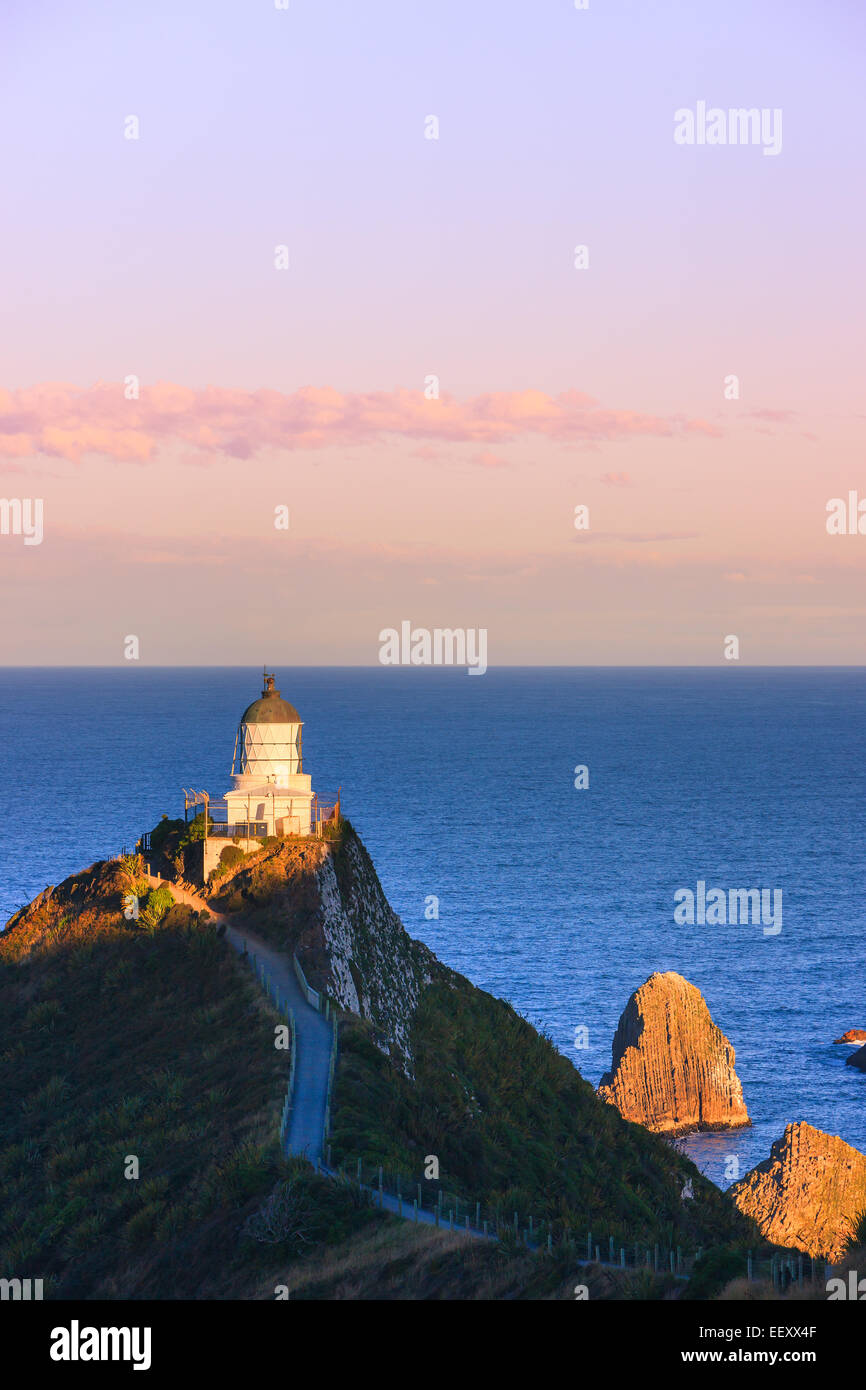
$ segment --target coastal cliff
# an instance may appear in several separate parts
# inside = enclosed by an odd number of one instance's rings
[[[598,1091],[599,1098],[618,1109],[624,1117],[658,1133],[679,1134],[695,1130],[722,1130],[750,1124],[739,1080],[734,1070],[735,1050],[714,1023],[700,991],[676,972],[654,973],[630,998],[618,1024],[613,1042],[611,1070],[603,1076]]]
[[[827,1134],[802,1121],[787,1126],[783,1136],[772,1145],[769,1157],[728,1190],[738,1209],[755,1221],[764,1237],[776,1244],[796,1248],[834,1262],[840,1259],[866,1205],[866,1157],[837,1136]]]
[[[349,823],[344,820],[342,834],[335,841],[285,840],[260,853],[248,855],[210,886],[209,899],[217,910],[235,916],[288,954],[296,953],[310,985],[328,994],[341,1008],[370,1022],[375,1043],[398,1062],[407,1075],[412,1075],[411,1025],[422,991],[434,976],[438,962],[426,946],[410,937],[387,900],[367,851]]]
[[[364,1242],[369,1224],[396,1223],[353,1198],[350,1183],[333,1183],[281,1154],[278,1135],[289,1061],[272,1043],[278,1016],[209,916],[173,900],[172,885],[147,879],[140,856],[95,865],[44,893],[15,915],[0,938],[0,1004],[5,1022],[7,1085],[0,1112],[0,1273],[50,1278],[53,1297],[266,1297],[303,1256],[307,1279],[335,1241]],[[360,838],[346,822],[333,841],[285,839],[230,861],[210,886],[208,902],[242,933],[245,927],[300,960],[313,988],[328,990],[340,1032],[329,1137],[333,1166],[400,1173],[411,1191],[423,1182],[425,1206],[440,1192],[466,1212],[479,1206],[496,1221],[546,1222],[556,1242],[585,1241],[590,1228],[597,1243],[690,1250],[752,1239],[756,1228],[685,1157],[600,1102],[573,1064],[508,1004],[473,986],[408,935],[388,904]],[[400,1277],[431,1296],[477,1297],[459,1250],[435,1267],[438,1232],[396,1222],[401,1229],[376,1249],[392,1248]],[[506,1265],[500,1279],[501,1254],[480,1254],[478,1289],[507,1288],[509,1297],[558,1297],[572,1271],[565,1243],[562,1264]],[[254,1237],[288,1194],[304,1209],[303,1240],[288,1225],[266,1274]],[[116,1182],[126,1154],[140,1159],[142,1182]],[[384,1255],[362,1277],[380,1288]],[[23,1173],[24,1182],[6,1187],[3,1174]],[[75,1048],[57,1048],[58,1037],[75,1039]]]

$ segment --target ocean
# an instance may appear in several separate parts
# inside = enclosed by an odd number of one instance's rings
[[[805,1120],[866,1151],[866,1075],[844,1065],[851,1050],[832,1041],[849,1027],[866,1027],[866,912],[862,851],[866,781],[866,669],[491,668],[480,678],[452,668],[278,668],[277,687],[302,712],[305,766],[322,801],[330,801],[340,786],[344,808],[372,855],[388,898],[410,932],[479,986],[507,1000],[548,1035],[594,1085],[610,1064],[612,1035],[629,996],[653,971],[677,970],[702,991],[715,1021],[733,1043],[752,1128],[677,1141],[720,1187],[764,1158],[789,1121]],[[3,921],[42,888],[133,842],[163,814],[183,815],[183,785],[221,795],[228,787],[236,722],[262,685],[258,672],[244,668],[147,669],[131,665],[116,669],[8,669],[0,674],[2,829],[0,833],[0,913]],[[716,887],[782,890],[782,931],[766,934],[760,925],[678,924],[674,919],[675,892]],[[588,768],[588,787],[575,788],[577,766]],[[574,1046],[583,1028],[587,1047]]]

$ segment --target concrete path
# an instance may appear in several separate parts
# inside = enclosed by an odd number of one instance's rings
[[[200,912],[208,912],[216,924],[225,926],[227,940],[239,954],[246,948],[250,965],[264,965],[269,990],[276,986],[281,1005],[287,1003],[295,1018],[296,1042],[295,1076],[289,1123],[284,1142],[286,1152],[307,1157],[310,1162],[320,1165],[324,1154],[324,1136],[330,1063],[334,1026],[310,1005],[302,991],[291,960],[261,937],[245,928],[232,926],[227,915],[216,912],[205,898],[168,880],[160,880],[151,873],[148,865],[147,877],[151,883],[166,882],[176,900]]]

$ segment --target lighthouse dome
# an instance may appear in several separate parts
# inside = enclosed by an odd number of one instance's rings
[[[300,715],[292,704],[282,699],[279,691],[273,689],[264,691],[261,697],[248,706],[242,715],[240,722],[244,724],[269,724],[284,723],[297,724],[301,722]]]

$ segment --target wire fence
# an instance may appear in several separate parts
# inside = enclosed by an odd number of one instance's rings
[[[418,1223],[425,1222],[437,1228],[519,1246],[538,1253],[561,1254],[578,1264],[590,1264],[688,1280],[702,1256],[703,1249],[686,1250],[680,1245],[626,1240],[621,1233],[593,1227],[582,1230],[542,1216],[506,1210],[502,1203],[492,1204],[457,1193],[434,1179],[419,1179],[360,1159],[340,1161],[335,1170],[331,1166],[331,1146],[327,1148],[328,1168],[366,1193],[371,1204]],[[740,1275],[749,1282],[766,1282],[782,1295],[792,1288],[824,1287],[829,1267],[824,1261],[797,1252],[781,1250],[760,1255],[743,1251]]]

